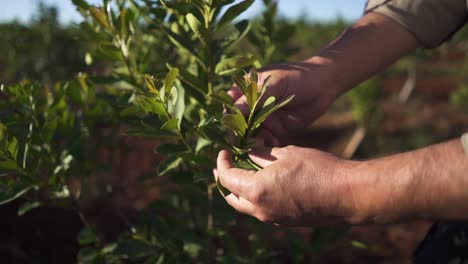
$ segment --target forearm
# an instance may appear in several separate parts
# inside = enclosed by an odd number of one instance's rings
[[[354,217],[353,222],[368,222],[385,223],[416,219],[445,220],[468,219],[468,156],[464,151],[460,140],[457,139],[418,150],[373,160],[360,162],[350,162],[350,186],[354,187],[353,194],[357,213]]]
[[[400,25],[391,19],[375,13],[369,13],[364,16],[317,55],[305,61],[314,65],[321,64],[321,72],[325,81],[321,87],[334,87],[337,91],[337,96],[345,92],[374,74],[380,71],[400,58],[415,50],[419,46],[414,36]]]

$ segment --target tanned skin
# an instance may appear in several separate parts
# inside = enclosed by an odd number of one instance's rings
[[[302,128],[325,112],[336,98],[358,84],[419,47],[418,42],[412,34],[388,17],[374,13],[368,13],[315,56],[302,62],[274,65],[262,69],[259,74],[260,83],[268,76],[273,76],[268,93],[279,98],[292,94],[296,95],[295,99],[286,107],[275,113],[268,119],[259,135],[258,141],[265,143],[250,154],[251,158],[264,169],[253,171],[235,168],[229,152],[224,150],[219,153],[214,174],[231,193],[224,198],[237,211],[256,217],[262,221],[284,225],[313,226],[327,224],[344,224],[388,223],[422,219],[434,220],[449,219],[468,219],[468,156],[464,153],[460,139],[456,139],[421,149],[378,159],[363,161],[344,160],[319,150],[292,146],[269,148],[265,146],[281,146],[283,141],[290,133]],[[234,88],[230,93],[238,105],[245,104],[245,98]]]

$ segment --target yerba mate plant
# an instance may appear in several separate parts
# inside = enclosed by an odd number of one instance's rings
[[[245,117],[232,103],[226,92],[232,84],[232,75],[253,64],[260,64],[254,54],[234,54],[234,48],[251,29],[251,23],[247,20],[242,20],[236,23],[231,22],[251,5],[254,1],[244,1],[230,6],[234,1],[160,1],[146,1],[143,7],[132,1],[128,4],[140,11],[133,11],[123,3],[116,3],[121,11],[113,13],[113,5],[106,1],[104,8],[92,7],[81,1],[76,1],[84,14],[93,18],[87,26],[101,32],[110,40],[98,46],[112,47],[118,53],[130,84],[134,87],[128,102],[135,105],[123,112],[141,111],[151,115],[156,115],[163,125],[154,126],[143,122],[127,131],[132,135],[145,135],[149,130],[158,131],[168,137],[172,137],[177,140],[157,147],[159,153],[167,155],[168,159],[159,166],[159,175],[163,175],[172,170],[178,170],[183,167],[201,171],[197,176],[205,180],[214,164],[206,159],[222,147],[231,149],[236,155],[236,160],[252,164],[245,154],[248,149],[248,139],[270,114],[288,102],[291,98],[276,105],[274,96],[261,101],[262,105],[254,105],[261,99],[264,89],[258,91],[255,73],[249,78],[234,77],[234,81],[246,96],[250,107],[250,113]],[[164,64],[170,71],[164,79],[156,77],[161,73],[148,72],[142,73],[132,50],[141,50],[140,43],[136,43],[131,32],[135,32],[135,23],[142,23],[152,30],[163,34],[171,44],[175,59]],[[235,135],[242,138],[237,142],[229,142],[224,135],[223,126],[231,129]],[[143,21],[135,22],[135,15],[144,8],[153,11]],[[223,106],[235,111],[226,115],[222,115]],[[221,14],[221,9],[229,5],[225,12]]]
[[[241,261],[242,257],[238,256],[236,247],[229,246],[231,238],[226,232],[226,228],[234,224],[233,212],[218,195],[213,194],[212,171],[217,153],[222,148],[233,150],[238,165],[247,164],[255,166],[247,157],[251,138],[269,115],[289,102],[292,97],[278,103],[274,97],[263,98],[267,83],[258,89],[256,73],[246,75],[244,71],[254,66],[262,66],[257,55],[249,53],[238,47],[253,26],[249,21],[236,19],[254,2],[250,0],[237,2],[231,1],[104,1],[101,7],[90,6],[82,1],[74,1],[88,20],[81,26],[92,34],[99,34],[103,39],[89,55],[93,58],[109,50],[115,51],[111,56],[114,63],[113,76],[118,81],[109,83],[115,87],[122,87],[122,95],[128,98],[129,106],[120,112],[131,123],[127,135],[158,138],[162,143],[154,150],[167,157],[159,166],[155,176],[168,176],[182,188],[175,193],[169,193],[167,198],[157,202],[161,208],[169,208],[165,217],[147,214],[143,223],[123,237],[125,243],[139,245],[144,253],[132,257],[138,259],[151,256],[167,260],[196,259],[215,259],[225,261],[229,259]],[[251,234],[253,248],[247,259],[260,260],[268,255],[269,250],[264,249],[264,238],[257,233],[272,227],[261,227]],[[233,80],[247,98],[250,113],[241,113],[226,92],[233,86]],[[114,252],[105,247],[97,250],[96,256],[116,255],[131,258],[122,254],[118,243]],[[158,49],[155,55],[158,59],[150,61],[144,56]],[[235,134],[234,139],[228,139],[226,128]],[[179,219],[188,219],[182,224]],[[248,222],[256,221],[248,218]]]

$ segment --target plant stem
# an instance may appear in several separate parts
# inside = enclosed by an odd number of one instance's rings
[[[180,130],[179,129],[177,130],[179,135],[182,142],[188,149],[189,150],[191,151],[189,152],[193,152],[193,149],[187,141]]]
[[[127,69],[129,72],[131,78],[134,85],[138,85],[138,82],[136,78],[132,67],[130,62],[129,58],[124,56],[124,61],[126,65]]]
[[[123,40],[119,38],[117,41],[118,44],[119,42],[119,48],[127,69],[129,73],[131,79],[133,83],[133,85],[138,86],[138,82],[135,76],[135,73],[133,67],[132,67],[130,59],[127,53],[128,52],[124,52],[124,47]],[[125,47],[125,49],[129,50],[128,49],[128,47]]]
[[[208,203],[208,209],[207,225],[207,229],[209,230],[213,229],[213,188],[216,187],[216,184],[214,183],[207,185]]]
[[[34,115],[36,110],[36,108],[32,94],[30,94],[29,99],[31,105],[32,115],[32,119],[29,125],[29,130],[27,138],[27,142],[25,145],[24,151],[23,154],[23,161],[22,163],[23,169],[26,169],[27,161],[27,157],[29,152],[29,148],[31,143],[33,131],[34,124],[33,126],[34,119]]]

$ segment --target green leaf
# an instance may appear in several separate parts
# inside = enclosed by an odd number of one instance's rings
[[[176,138],[179,136],[178,135],[169,131],[159,129],[155,129],[135,128],[131,128],[126,131],[125,134],[131,136],[147,137],[156,138]]]
[[[237,87],[245,94],[247,89],[248,83],[245,77],[241,75],[235,74],[232,78]]]
[[[255,68],[252,68],[249,73],[249,77],[251,83],[252,82],[258,83],[258,74]]]
[[[225,75],[232,74],[240,70],[245,67],[252,65],[257,59],[253,56],[249,57],[238,56],[234,57],[221,60],[215,67],[215,72],[219,75]]]
[[[218,7],[216,8],[221,8],[225,6],[233,3],[235,1],[233,0],[212,0],[211,2],[213,6]]]
[[[183,160],[181,157],[173,156],[171,157],[170,157],[166,160],[162,162],[159,166],[158,171],[159,176],[161,176],[174,169],[178,167],[182,164]]]
[[[188,150],[186,146],[182,144],[166,143],[167,144],[162,144],[160,145],[155,149],[157,153],[165,155],[170,154],[175,154],[187,151]]]
[[[105,13],[100,9],[96,7],[91,7],[89,10],[92,17],[103,27],[108,30],[112,29],[111,28],[107,20]]]
[[[99,47],[97,55],[99,55],[104,58],[114,60],[122,60],[122,57],[121,50],[114,45],[113,43],[107,42],[101,42],[99,45]]]
[[[120,111],[119,116],[124,118],[127,117],[132,117],[141,111],[140,107],[136,106],[129,106],[131,107],[124,108],[124,109]]]
[[[175,119],[170,119],[163,124],[160,129],[163,130],[168,130],[168,131],[177,129],[178,128],[179,120],[174,118]]]
[[[133,32],[133,28],[132,21],[134,17],[134,12],[130,9],[124,9],[126,8],[122,9],[117,20],[120,23],[116,25],[119,27],[119,32],[122,38],[126,38],[128,33],[129,32]]]
[[[262,86],[259,91],[259,94],[263,95],[270,83],[271,77],[271,75],[270,75],[266,77],[263,82]]]
[[[86,248],[81,248],[78,253],[78,257],[79,263],[94,263],[93,261],[98,257],[99,251],[100,250],[90,247],[84,247]]]
[[[289,96],[284,100],[280,103],[276,105],[275,106],[275,110],[279,109],[287,105],[290,101],[294,99],[295,95],[291,95]]]
[[[213,144],[214,143],[210,140],[206,139],[203,137],[199,137],[197,141],[195,149],[195,153],[197,154],[204,148]]]
[[[252,107],[250,107],[250,111],[248,119],[248,123],[251,124],[252,124],[252,120],[254,115],[257,111],[258,103],[259,105],[262,99],[265,94],[265,92],[269,83],[269,80],[271,76],[268,76],[265,80],[262,86],[258,92],[258,97],[255,102],[254,102]],[[254,78],[256,83],[258,79],[256,75]],[[251,72],[251,76],[253,74],[257,74],[255,72]]]
[[[262,122],[266,120],[268,116],[272,114],[274,110],[276,99],[274,96],[271,96],[266,99],[261,108],[258,112],[254,113],[255,112],[251,112],[251,120],[252,128],[253,130],[260,126]]]
[[[85,74],[79,73],[76,78],[77,83],[78,81],[79,86],[84,94],[86,100],[87,99],[91,99],[91,96],[93,96],[94,91],[88,84],[88,78],[87,74]]]
[[[272,110],[273,109],[275,105],[276,99],[274,96],[271,96],[267,98],[263,104],[262,107],[257,114],[254,115],[258,118],[255,119],[257,119],[261,117],[265,114]]]
[[[225,41],[222,45],[223,48],[226,48],[230,46],[234,46],[242,40],[247,34],[250,30],[251,29],[251,25],[250,21],[246,20],[243,20],[235,24],[235,28],[236,32],[231,33],[231,35],[227,36]]]
[[[10,173],[15,171],[19,171],[20,167],[18,166],[17,161],[13,160],[4,160],[0,161],[0,174],[9,173],[10,171]]]
[[[218,27],[221,27],[231,22],[243,12],[251,6],[254,1],[255,0],[245,0],[228,8],[221,18],[218,23]]]
[[[198,57],[197,53],[194,49],[192,44],[189,40],[182,36],[173,32],[169,29],[163,26],[162,27],[163,31],[167,34],[170,41],[176,46],[186,51],[202,65],[203,65],[203,61]]]
[[[226,138],[224,134],[219,128],[219,127],[211,123],[209,124],[200,125],[197,129],[197,133],[201,135],[206,139],[214,142],[220,145],[221,147],[226,148],[231,148],[231,146]]]
[[[7,133],[7,128],[1,121],[0,123],[0,140],[3,140],[7,134],[6,131]]]
[[[353,240],[352,242],[351,240],[351,245],[354,247],[362,249],[366,249],[367,248],[366,244],[363,243],[359,241]]]
[[[173,12],[180,13],[186,13],[187,8],[187,4],[183,4],[181,1],[163,0],[159,0],[159,1],[164,8],[169,10]],[[158,1],[154,1],[152,2],[156,2]]]
[[[275,99],[272,99],[272,97],[269,97],[265,102],[262,108],[259,112],[255,115],[252,128],[252,132],[256,129],[273,113],[288,104],[294,97],[294,95],[291,95],[280,103],[276,105],[274,105]]]
[[[88,245],[96,242],[97,241],[97,237],[95,231],[88,227],[85,227],[85,228],[81,230],[78,236],[78,241],[79,245]]]
[[[36,201],[30,201],[23,203],[18,209],[18,216],[21,216],[25,214],[31,210],[35,208],[40,207],[42,204],[40,202]]]
[[[180,69],[179,70],[179,76],[182,81],[183,82],[187,84],[198,92],[205,96],[206,92],[206,91],[201,88],[205,86],[204,84],[199,78],[188,71],[182,68]],[[170,69],[175,68],[167,63],[167,67]]]
[[[208,97],[228,107],[232,107],[234,103],[233,99],[224,91],[221,90],[215,94],[209,94]]]
[[[157,264],[164,264],[165,262],[165,254],[163,253],[159,256],[155,257],[156,259],[154,263]],[[151,263],[150,261],[149,263]]]
[[[142,110],[148,113],[153,113],[161,116],[165,116],[166,112],[166,110],[164,104],[159,101],[158,101],[156,97],[138,96],[137,96],[134,101],[137,106]]]
[[[233,132],[237,135],[244,136],[247,128],[247,124],[245,120],[243,115],[239,113],[234,113],[236,114],[228,114],[223,116],[221,120],[221,123],[225,126],[233,130]]]
[[[254,106],[257,101],[258,97],[258,88],[257,83],[256,81],[252,81],[247,87],[246,93],[245,95],[247,99],[248,106],[250,107],[251,111],[254,111]]]
[[[86,1],[82,0],[72,0],[72,3],[76,6],[83,9],[88,10],[90,6],[89,5]]]
[[[235,162],[235,166],[246,170],[257,170],[257,171],[262,169],[263,168],[251,160],[247,153],[244,153],[240,155]]]
[[[173,102],[173,113],[175,118],[179,120],[179,128],[180,126],[181,121],[182,123],[183,116],[185,112],[185,90],[181,85],[177,85],[176,87],[177,93],[177,97]]]
[[[12,157],[13,157],[16,161],[19,148],[17,139],[14,137],[13,137],[10,142],[8,148],[8,150]]]
[[[179,74],[179,69],[177,68],[172,68],[168,73],[166,76],[164,84],[165,94],[166,98],[168,97],[170,93],[175,81]]]
[[[150,255],[155,253],[155,249],[152,246],[152,245],[143,241],[137,240],[132,239],[132,240],[128,239],[128,240],[119,241],[117,245],[117,246],[113,252],[113,254],[124,258],[129,258],[130,260],[134,260],[146,257]]]
[[[145,79],[145,83],[150,92],[154,94],[158,94],[158,90],[155,85],[154,82],[153,77],[147,74],[146,73],[144,77]]]
[[[117,20],[119,23],[117,24],[119,31],[121,37],[125,36],[128,31],[127,25],[126,23],[127,9],[123,8],[125,9],[122,9]]]
[[[188,23],[188,24],[197,37],[206,48],[208,41],[208,35],[203,25],[193,14],[189,13],[186,15],[186,19]]]
[[[10,187],[8,187],[0,193],[0,205],[2,205],[12,201],[20,197],[29,191],[38,187],[37,185],[29,182],[16,182],[14,186]]]

